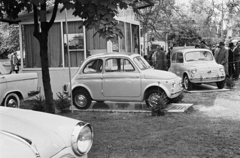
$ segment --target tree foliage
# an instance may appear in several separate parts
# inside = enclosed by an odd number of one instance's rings
[[[0,58],[7,58],[8,54],[13,53],[11,52],[18,51],[19,49],[19,36],[18,25],[9,25],[6,23],[1,23],[0,21]]]
[[[182,8],[183,6],[178,6],[175,1],[170,0],[155,0],[155,5],[140,12],[140,21],[143,27],[144,32],[150,32],[160,40],[165,40],[166,36],[166,32],[168,35],[168,40],[175,40],[175,43],[177,43],[181,45],[185,45],[187,39],[198,38],[197,30],[193,27],[194,21],[193,19],[187,16],[184,12]],[[182,39],[186,39],[186,40],[182,40]]]

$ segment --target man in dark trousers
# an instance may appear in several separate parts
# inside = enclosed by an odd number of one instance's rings
[[[234,56],[233,52],[234,48],[234,45],[231,41],[231,43],[229,43],[229,48],[228,52],[229,54],[228,59],[228,63],[229,77],[232,77],[233,78],[235,73],[234,66],[233,61],[234,63]]]
[[[224,42],[220,42],[219,44],[219,48],[215,50],[214,54],[216,62],[219,64],[223,65],[225,70],[226,76],[229,76],[228,71],[228,51],[225,47],[225,43]]]
[[[238,41],[236,45],[236,46],[233,51],[234,57],[235,61],[234,59],[235,65],[235,75],[234,79],[237,80],[239,79],[240,69],[240,41]]]

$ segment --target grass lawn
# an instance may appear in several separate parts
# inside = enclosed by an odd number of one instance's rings
[[[153,117],[149,114],[139,113],[118,113],[96,112],[86,112],[62,113],[60,115],[85,121],[90,123],[93,125],[95,134],[94,143],[92,148],[89,153],[89,158],[162,158],[166,157],[175,158],[228,158],[240,158],[240,83],[238,83],[235,90],[226,92],[204,93],[186,93],[183,102],[190,103],[194,103],[192,110],[185,113],[168,113],[164,116],[158,117]]]

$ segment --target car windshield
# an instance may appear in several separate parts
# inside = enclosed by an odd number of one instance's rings
[[[213,60],[213,56],[211,52],[207,51],[191,51],[193,52],[188,52],[185,54],[185,58],[186,62],[197,61],[211,61]]]
[[[136,64],[141,70],[150,69],[151,67],[147,61],[142,57],[140,56],[137,57],[136,58],[135,56],[134,61]]]

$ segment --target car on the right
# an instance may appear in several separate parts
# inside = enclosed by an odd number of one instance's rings
[[[183,86],[186,90],[192,90],[194,84],[211,83],[216,83],[217,87],[220,89],[224,88],[225,84],[225,78],[226,76],[225,71],[223,65],[216,63],[215,59],[211,51],[207,49],[184,48],[183,48],[175,51],[171,54],[171,65],[168,71],[175,73],[177,75],[182,78]]]

